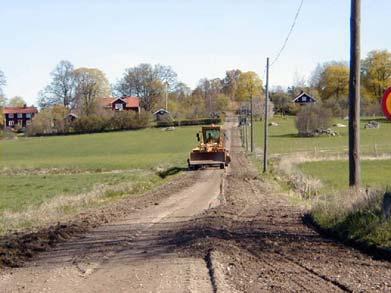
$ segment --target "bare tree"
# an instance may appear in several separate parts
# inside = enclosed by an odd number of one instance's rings
[[[223,90],[224,94],[228,96],[231,100],[234,100],[235,99],[235,95],[238,85],[239,79],[241,72],[240,70],[236,69],[232,70],[226,71],[226,75],[222,82],[223,82]]]
[[[3,89],[6,84],[6,79],[4,74],[0,69],[0,107],[1,107],[5,106],[6,102],[6,99],[4,95]]]
[[[48,86],[43,90],[39,93],[39,103],[41,107],[45,107],[60,104],[66,107],[74,107],[75,91],[75,79],[74,66],[68,61],[63,60],[57,65],[55,69],[51,72],[52,80]]]
[[[122,79],[117,84],[115,88],[117,93],[128,96],[133,95],[137,96],[141,98],[141,106],[147,111],[151,111],[156,104],[158,99],[163,95],[166,85],[168,85],[170,91],[174,91],[177,83],[177,74],[168,66],[159,65],[153,66],[149,64],[140,64],[138,66],[126,69]]]

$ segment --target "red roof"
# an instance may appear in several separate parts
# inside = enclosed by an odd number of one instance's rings
[[[138,108],[140,105],[140,100],[138,97],[130,96],[125,96],[127,97],[115,98],[111,97],[105,98],[100,99],[100,104],[105,107],[111,107],[114,101],[121,100],[126,103],[126,107],[129,108]]]
[[[17,114],[38,113],[38,111],[36,107],[30,106],[32,107],[4,107],[3,112],[3,114]]]
[[[130,96],[126,97],[122,97],[122,101],[123,100],[125,101],[128,108],[138,108],[140,105],[140,99],[137,97]]]

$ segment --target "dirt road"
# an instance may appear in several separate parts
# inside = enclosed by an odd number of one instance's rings
[[[219,170],[202,170],[197,172],[197,180],[191,185],[169,195],[161,200],[138,211],[130,212],[121,220],[117,220],[99,227],[83,235],[62,243],[38,256],[21,268],[7,269],[0,274],[0,287],[3,292],[217,292],[253,292],[284,291],[338,292],[391,291],[391,266],[389,262],[377,261],[355,250],[321,237],[302,223],[303,210],[291,202],[274,183],[259,177],[258,173],[242,152],[237,131],[233,128],[231,139],[232,165],[226,172]],[[221,179],[224,175],[224,197],[220,197]]]

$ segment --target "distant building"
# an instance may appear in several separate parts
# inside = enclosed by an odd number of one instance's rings
[[[5,122],[4,126],[10,128],[14,128],[17,126],[22,128],[27,126],[31,124],[32,119],[38,112],[37,108],[32,106],[28,108],[25,104],[23,107],[4,107],[3,112]]]
[[[153,113],[153,115],[156,119],[156,121],[170,121],[171,119],[171,117],[170,112],[165,109],[159,109]]]
[[[140,106],[140,100],[138,97],[128,96],[124,96],[120,98],[112,98],[114,97],[104,98],[100,99],[100,103],[104,108],[113,110],[114,111],[134,111],[138,113],[139,113],[141,109]]]
[[[303,105],[307,104],[311,104],[316,103],[316,99],[310,95],[302,91],[299,95],[294,98],[292,102],[293,102],[297,104]]]
[[[77,115],[73,113],[69,113],[65,118],[66,121],[68,122],[72,122],[78,119],[78,115]]]

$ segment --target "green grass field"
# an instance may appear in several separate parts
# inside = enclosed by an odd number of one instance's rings
[[[324,186],[324,190],[326,191],[331,189],[338,190],[346,189],[348,182],[348,161],[321,161],[317,162],[310,162],[299,165],[300,170],[303,172],[321,180]],[[369,187],[382,187],[384,188],[390,185],[391,171],[391,160],[365,160],[361,162],[362,172],[362,185]]]
[[[390,185],[391,169],[391,159],[375,160],[362,160],[362,186],[380,190],[375,197],[370,198],[360,195],[353,194],[348,189],[348,163],[347,159],[348,143],[348,128],[332,128],[341,135],[334,137],[324,136],[320,137],[304,138],[298,137],[294,117],[281,118],[276,116],[272,121],[277,122],[280,126],[270,127],[270,151],[273,156],[281,159],[288,154],[294,158],[295,153],[302,157],[308,155],[318,157],[319,161],[308,162],[298,165],[299,170],[307,175],[321,180],[322,186],[319,195],[312,203],[311,214],[316,223],[332,232],[338,238],[344,241],[353,239],[363,243],[391,248],[391,221],[384,221],[381,210],[383,190]],[[377,157],[381,155],[389,155],[391,151],[391,123],[383,119],[375,119],[381,123],[380,129],[364,129],[365,123],[372,118],[361,120],[361,152],[368,157]],[[258,148],[263,146],[263,124],[259,122],[256,125],[256,141]],[[341,159],[345,156],[346,160],[327,160],[328,156],[334,157],[337,153]],[[347,121],[337,120],[333,122],[347,125]]]
[[[269,128],[269,147],[271,154],[281,154],[299,152],[318,152],[323,151],[333,153],[337,153],[346,152],[348,148],[348,128],[343,128],[331,127],[341,135],[334,137],[325,136],[308,138],[298,137],[295,125],[295,117],[288,116],[284,119],[279,116],[275,116],[271,121],[278,123],[279,126]],[[386,152],[391,152],[391,122],[384,119],[377,119],[381,124],[380,129],[364,129],[365,123],[373,118],[369,118],[361,120],[361,147],[363,153]],[[256,144],[259,148],[263,146],[263,123],[258,121],[255,125],[255,134]],[[335,119],[334,124],[339,123],[347,125],[347,121]]]
[[[172,131],[163,131],[157,128],[134,131],[130,131],[80,135],[28,138],[20,138],[13,140],[0,140],[0,231],[8,224],[1,217],[8,213],[22,213],[29,209],[39,208],[42,204],[60,197],[70,197],[88,193],[98,188],[107,190],[107,197],[117,197],[149,189],[164,182],[163,178],[159,177],[158,171],[174,167],[182,168],[186,166],[186,160],[189,152],[197,143],[195,136],[200,127],[180,127]],[[120,185],[126,184],[126,188],[122,188],[122,193],[117,190]]]

